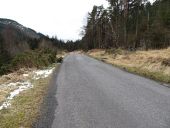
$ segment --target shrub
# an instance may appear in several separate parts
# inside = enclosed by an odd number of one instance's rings
[[[1,66],[0,67],[0,75],[7,74],[5,73],[11,72],[11,65],[9,64],[5,64]]]
[[[56,57],[55,52],[54,52],[50,50],[46,49],[47,50],[40,50],[25,52],[14,57],[11,63],[11,64],[14,69],[25,68],[33,68],[31,67],[41,68],[49,65],[55,62],[56,61]]]
[[[170,66],[170,58],[166,59],[165,58],[162,62],[162,65],[166,66]]]
[[[57,57],[57,62],[60,63],[62,63],[63,59],[64,58],[60,57],[58,59]]]
[[[48,66],[56,62],[61,63],[62,63],[63,59],[63,57],[60,57],[56,58],[56,52],[49,49],[40,49],[38,50],[34,50],[21,53],[15,56],[7,61],[6,62],[6,63],[1,62],[4,59],[1,59],[2,57],[0,56],[0,75],[1,75],[15,71],[21,68],[43,68]]]

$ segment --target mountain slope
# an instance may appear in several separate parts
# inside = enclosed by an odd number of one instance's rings
[[[4,55],[4,52],[10,56],[16,56],[14,55],[30,50],[32,48],[32,44],[34,46],[38,46],[38,41],[42,36],[43,34],[38,33],[35,31],[22,25],[17,22],[13,20],[8,19],[4,19],[0,18],[0,51],[1,55],[3,53]]]
[[[16,31],[20,32],[26,36],[30,37],[31,38],[36,38],[36,39],[40,38],[40,35],[35,31],[22,25],[17,22],[13,20],[8,19],[4,19],[0,18],[0,31],[2,31],[2,30],[7,28],[8,27],[13,27],[11,28],[18,30]]]

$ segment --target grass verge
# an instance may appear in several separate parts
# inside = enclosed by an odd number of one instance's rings
[[[100,49],[93,50],[88,52],[88,55],[96,59],[100,60],[104,62],[125,70],[129,72],[137,74],[160,82],[170,83],[170,67],[169,63],[170,53],[170,48],[167,49],[157,50],[144,51],[130,52],[118,49],[119,52],[116,51],[108,53],[108,50],[98,50]]]
[[[40,113],[40,109],[41,105],[43,102],[44,96],[46,95],[48,88],[49,82],[51,78],[50,75],[49,77],[37,80],[33,80],[31,81],[34,86],[33,88],[23,92],[18,96],[14,98],[12,102],[12,106],[8,109],[4,109],[0,111],[0,128],[30,128]]]
[[[170,83],[170,76],[165,74],[162,72],[155,72],[157,71],[152,72],[146,69],[144,69],[146,70],[135,67],[128,67],[120,65],[114,65],[114,64],[112,65],[123,69],[129,72],[137,74],[151,79],[161,82]]]

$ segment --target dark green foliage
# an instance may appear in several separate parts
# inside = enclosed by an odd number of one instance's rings
[[[56,56],[58,48],[60,48],[61,49],[64,45],[63,41],[56,39],[58,38],[52,39],[54,38],[50,39],[49,37],[41,35],[41,38],[37,39],[36,38],[32,38],[24,37],[22,33],[20,34],[18,34],[10,28],[11,29],[3,30],[5,31],[4,33],[0,33],[0,75],[15,71],[21,68],[34,68],[32,67],[38,68],[42,68],[56,62]],[[61,62],[61,60],[58,61]]]
[[[37,39],[29,39],[28,42],[29,45],[31,50],[34,50],[38,48],[39,40]]]
[[[59,41],[56,37],[54,38],[50,38],[40,33],[37,33],[33,30],[25,27],[22,29],[19,28],[23,27],[23,26],[16,22],[8,19],[0,19],[0,70],[0,75],[8,73],[17,70],[21,68],[30,68],[34,67],[41,68],[53,63],[56,62],[56,54],[58,49],[62,49],[66,47],[64,41],[60,40]],[[10,21],[9,25],[5,24],[5,23]],[[21,27],[17,27],[20,26],[22,26]]]
[[[76,40],[78,41],[68,41],[66,42],[64,47],[67,51],[71,52],[72,51],[76,51],[74,50],[81,49],[83,47],[80,40]]]
[[[51,49],[45,49],[43,50],[35,50],[22,53],[17,55],[7,63],[1,64],[0,69],[0,75],[5,74],[10,72],[15,71],[21,68],[42,68],[50,65],[51,64],[55,63],[56,61],[56,54],[55,52],[50,50]]]
[[[10,55],[8,53],[3,47],[3,39],[1,35],[0,36],[0,75],[5,73],[6,72],[10,71],[9,70],[9,69],[8,66],[9,68],[9,63],[11,59]]]
[[[101,6],[94,6],[92,11],[89,14],[87,18],[87,24],[84,28],[83,37],[81,42],[81,46],[85,49],[102,48],[119,48],[119,47],[132,50],[141,49],[156,49],[165,48],[170,46],[170,0],[157,0],[151,5],[148,1],[144,0],[107,0],[109,3],[109,7],[106,9]]]
[[[38,50],[26,52],[20,54],[13,58],[11,62],[12,67],[16,70],[22,68],[30,68],[34,67],[41,68],[49,65],[53,63],[55,63],[56,59],[56,55],[55,52],[50,51],[52,50],[47,49],[45,50]]]
[[[60,57],[58,59],[57,57],[57,62],[60,63],[62,63],[63,59],[64,58]]]
[[[9,64],[3,64],[2,66],[1,64],[0,71],[0,75],[1,75],[11,72],[11,65]]]

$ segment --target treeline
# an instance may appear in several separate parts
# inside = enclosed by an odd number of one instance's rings
[[[45,67],[55,62],[62,62],[61,58],[56,58],[57,53],[61,51],[66,49],[70,49],[69,43],[67,43],[62,40],[57,39],[57,37],[53,37],[51,38],[35,31],[29,28],[25,27],[17,22],[9,19],[1,19],[0,17],[0,75],[15,71],[21,68],[40,68]]]
[[[74,45],[79,48],[87,49],[102,48],[122,48],[131,50],[142,49],[146,50],[149,49],[156,49],[165,48],[170,46],[170,0],[156,0],[152,5],[149,1],[143,0],[108,0],[109,6],[107,9],[102,6],[94,6],[92,11],[88,14],[87,21],[87,25],[84,27],[82,40],[79,43],[75,42]]]
[[[50,38],[47,36],[41,35],[40,38],[31,38],[27,36],[26,36],[22,33],[18,34],[15,30],[11,29],[10,32],[9,31],[7,36],[6,33],[2,32],[0,34],[0,75],[1,75],[15,71],[21,68],[41,68],[49,65],[57,61],[56,56],[56,55],[59,50],[63,49],[64,41],[60,40],[59,41],[56,37],[54,38]]]

